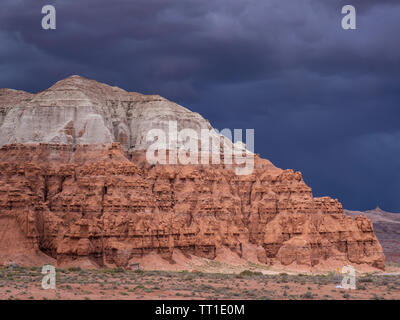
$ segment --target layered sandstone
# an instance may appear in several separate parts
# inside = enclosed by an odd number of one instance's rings
[[[311,189],[304,183],[301,173],[277,168],[268,161],[256,157],[254,171],[248,175],[236,175],[232,167],[222,165],[150,165],[145,158],[145,134],[147,129],[165,125],[165,121],[176,120],[182,128],[210,128],[209,122],[199,115],[158,96],[146,96],[121,90],[78,77],[71,77],[36,95],[22,94],[21,98],[0,104],[3,116],[0,120],[0,203],[0,260],[10,259],[10,251],[45,254],[61,264],[80,258],[89,259],[99,266],[125,266],[148,254],[157,253],[173,264],[173,252],[178,249],[185,255],[216,259],[221,248],[227,248],[240,257],[249,257],[248,250],[252,249],[257,263],[278,266],[335,267],[347,264],[384,268],[384,256],[370,220],[363,216],[353,219],[345,215],[339,202],[328,197],[314,198]]]
[[[202,128],[212,130],[210,123],[198,114],[157,95],[144,95],[134,92],[130,92],[77,76],[72,76],[58,82],[48,89],[35,95],[20,91],[4,89],[0,93],[0,145],[15,143],[26,143],[77,144],[103,144],[119,142],[125,150],[146,150],[149,144],[146,140],[146,133],[153,128],[162,129],[168,132],[168,121],[176,121],[178,125],[177,129],[190,128],[199,132]]]
[[[382,246],[387,262],[391,262],[400,263],[400,213],[393,213],[387,212],[378,207],[372,210],[362,211],[356,211],[344,210],[344,213],[354,218],[359,216],[364,215],[372,221],[374,227],[374,231],[378,239]]]

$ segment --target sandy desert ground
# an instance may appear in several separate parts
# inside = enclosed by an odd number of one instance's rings
[[[238,274],[205,273],[197,271],[128,271],[120,269],[81,270],[80,268],[57,269],[56,289],[43,290],[41,286],[42,279],[41,268],[0,268],[0,299],[4,300],[25,299],[23,300],[64,299],[100,300],[109,299],[241,299],[261,300],[278,299],[344,299],[348,300],[357,299],[400,299],[400,269],[398,265],[387,266],[385,273],[366,273],[357,276],[357,289],[337,289],[338,279],[333,272],[317,275],[278,273],[280,274],[267,274],[245,270]]]

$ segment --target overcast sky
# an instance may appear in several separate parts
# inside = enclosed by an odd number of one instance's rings
[[[302,172],[307,184],[313,188],[314,195],[338,198],[346,208],[363,210],[380,206],[386,210],[400,212],[400,1],[396,0],[176,0],[60,0],[2,0],[0,14],[0,86],[36,92],[47,88],[57,81],[70,75],[77,74],[128,90],[144,93],[157,93],[203,115],[216,129],[255,128],[255,151],[281,168],[291,168]],[[41,7],[46,4],[53,4],[57,11],[57,30],[46,31],[41,28]],[[342,30],[341,25],[341,7],[346,4],[353,4],[357,11],[357,30]]]

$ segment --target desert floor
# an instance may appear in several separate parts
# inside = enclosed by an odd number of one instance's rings
[[[206,273],[198,272],[141,271],[126,271],[122,269],[92,270],[82,270],[78,268],[62,269],[57,269],[56,282],[56,289],[42,290],[42,279],[41,268],[24,268],[18,267],[14,269],[0,268],[0,299],[4,300],[11,299],[80,299],[84,300],[105,299],[247,299],[255,300],[284,299],[400,299],[400,272],[387,272],[399,270],[397,266],[387,268],[386,273],[374,274],[363,274],[357,276],[357,290],[335,288],[339,281],[333,272],[319,275],[295,274],[264,274],[247,270],[237,274]]]

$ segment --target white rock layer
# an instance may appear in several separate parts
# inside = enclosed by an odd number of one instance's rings
[[[200,138],[200,129],[210,129],[214,135],[220,137],[212,128],[209,122],[200,115],[157,95],[145,95],[127,91],[78,76],[72,76],[58,82],[48,89],[35,95],[21,91],[6,89],[0,89],[0,145],[16,143],[98,144],[106,144],[119,141],[126,150],[144,150],[153,142],[146,140],[148,129],[163,129],[168,135],[169,121],[176,121],[178,125],[178,131],[184,128],[194,129]],[[229,139],[223,139],[225,143],[232,145]]]

